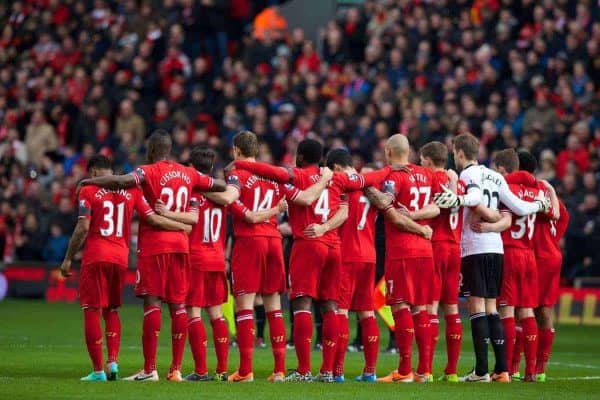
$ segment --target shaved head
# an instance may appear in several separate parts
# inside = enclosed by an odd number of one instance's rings
[[[396,134],[391,136],[386,143],[385,150],[386,155],[389,164],[392,161],[397,161],[405,163],[408,161],[408,157],[410,149],[409,141],[405,135],[401,134]]]

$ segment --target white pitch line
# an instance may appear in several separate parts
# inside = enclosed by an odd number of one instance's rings
[[[574,377],[550,377],[547,379],[553,381],[558,380],[570,381],[573,380],[600,380],[600,376],[576,376]]]
[[[574,368],[596,369],[600,369],[600,366],[596,365],[586,364],[580,364],[568,363],[551,361],[549,364],[554,365],[569,367]]]

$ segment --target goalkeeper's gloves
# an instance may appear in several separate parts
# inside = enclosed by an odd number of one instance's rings
[[[441,184],[443,192],[436,193],[434,196],[434,203],[439,207],[445,209],[463,206],[464,202],[464,197],[458,195],[451,190],[447,187]]]
[[[535,203],[538,204],[539,208],[539,212],[543,213],[547,213],[549,210],[551,205],[549,200],[544,196],[545,197],[540,197],[536,198]]]

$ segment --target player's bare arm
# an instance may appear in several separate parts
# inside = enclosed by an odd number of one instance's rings
[[[554,188],[548,181],[544,180],[539,181],[545,186],[548,191],[550,198],[550,203],[551,207],[550,210],[552,211],[551,216],[552,219],[556,220],[560,219],[560,206],[558,197]]]
[[[495,232],[499,233],[509,229],[512,223],[512,217],[511,213],[507,212],[503,212],[500,219],[496,222],[490,223],[492,222],[479,221],[471,223],[471,229],[475,232],[480,233]]]
[[[121,189],[133,187],[137,185],[136,178],[131,174],[126,174],[122,175],[110,175],[100,176],[92,178],[82,180],[79,185],[82,186],[95,185],[104,188],[116,190],[117,189]]]
[[[493,223],[498,222],[502,217],[501,213],[498,210],[489,208],[483,205],[484,204],[480,204],[472,209],[483,221]]]
[[[347,220],[349,213],[348,205],[344,204],[340,204],[339,208],[332,218],[326,222],[322,224],[311,224],[304,229],[303,234],[308,238],[317,238],[323,236],[327,232],[338,228]]]
[[[437,217],[440,213],[440,208],[436,204],[432,203],[427,205],[420,209],[415,211],[410,211],[404,207],[405,212],[402,212],[410,218],[415,221],[427,219],[431,219]]]
[[[383,212],[384,218],[394,225],[396,228],[419,235],[429,240],[431,237],[433,230],[428,226],[424,226],[417,223],[407,216],[396,210],[392,204],[393,200],[391,196],[388,194],[383,193],[375,188],[371,187],[365,189],[365,193],[370,202],[377,208]]]
[[[239,199],[240,193],[239,189],[233,185],[226,185],[226,190],[219,192],[214,192],[210,193],[208,192],[204,192],[203,195],[212,201],[220,205],[226,206],[231,204]]]
[[[213,178],[213,182],[211,187],[209,188],[198,186],[197,185],[197,189],[202,191],[209,192],[225,192],[228,186],[224,180],[216,178]]]
[[[192,226],[187,224],[176,221],[162,216],[154,213],[149,215],[145,219],[148,224],[154,227],[162,230],[173,231],[182,231],[189,234],[192,230]]]
[[[185,212],[177,212],[171,211],[167,209],[165,204],[162,200],[158,199],[155,204],[155,211],[157,214],[176,221],[189,225],[193,225],[197,224],[199,217],[198,212],[191,211]]]
[[[318,199],[321,194],[333,176],[333,172],[327,167],[323,167],[320,171],[321,176],[318,182],[308,188],[299,192],[297,196],[294,198],[293,203],[299,205],[308,206]]]
[[[70,240],[65,256],[60,268],[61,275],[64,277],[67,277],[71,275],[71,267],[72,261],[75,255],[81,248],[86,238],[89,231],[90,224],[90,220],[86,218],[79,218],[73,233]]]
[[[288,205],[286,199],[281,199],[277,206],[266,210],[256,211],[256,212],[248,210],[244,215],[244,219],[246,222],[255,224],[265,222],[269,220],[273,217],[287,211]]]

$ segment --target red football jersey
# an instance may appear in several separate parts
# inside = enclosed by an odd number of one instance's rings
[[[524,216],[518,216],[513,213],[512,224],[510,228],[502,232],[502,238],[504,246],[516,247],[526,249],[533,249],[533,240],[535,228],[535,223],[537,215],[536,213]],[[534,202],[538,195],[538,191],[537,187],[529,187],[524,185],[510,184],[509,185],[510,190],[518,197],[522,200],[530,202]]]
[[[83,250],[82,266],[98,262],[105,262],[128,266],[128,261],[131,223],[134,209],[143,217],[154,213],[146,201],[140,189],[136,187],[127,189],[113,190],[104,189],[96,186],[84,186],[79,193],[79,218],[90,218],[90,226]]]
[[[270,180],[258,176],[248,171],[237,169],[231,172],[227,178],[227,183],[237,188],[240,193],[239,202],[236,207],[243,205],[248,210],[256,212],[270,209],[276,206],[282,198],[287,198],[293,201],[300,191],[291,185],[281,185]],[[281,237],[277,223],[277,218],[274,216],[268,221],[256,224],[246,222],[243,217],[245,212],[233,212],[233,226],[235,237],[246,236]]]
[[[431,220],[430,227],[433,229],[432,242],[450,242],[460,244],[462,225],[462,212],[460,207],[456,207],[449,209],[441,209],[439,216]],[[431,196],[433,196],[438,193],[443,192],[442,186],[440,185],[448,186],[450,180],[445,171],[432,171],[435,178],[436,184],[432,187]],[[464,185],[462,181],[459,181],[457,185],[457,191],[459,195],[464,194]]]
[[[340,204],[347,202],[343,195],[345,191],[359,190],[364,187],[364,178],[358,174],[334,173],[333,177],[330,181],[317,200],[310,206],[299,206],[292,203],[288,205],[288,209],[290,225],[295,239],[318,240],[333,245],[339,245],[340,241],[337,230],[333,230],[329,231],[319,238],[313,239],[304,238],[303,230],[312,223],[321,224],[328,221],[338,211]],[[305,168],[294,168],[294,185],[301,190],[306,189],[315,183],[320,179],[320,168],[317,166],[310,166]],[[289,188],[292,185],[285,185]]]
[[[435,185],[434,177],[431,171],[422,167],[414,165],[409,165],[411,172],[397,171],[393,171],[383,183],[383,192],[393,196],[393,205],[397,208],[402,205],[412,211],[418,210],[431,203],[433,199],[432,193],[432,189]],[[430,241],[416,234],[400,230],[387,221],[385,222],[386,244],[386,258],[391,259],[397,259],[431,257],[433,256],[432,246]],[[429,220],[421,220],[417,222],[425,226],[429,224]]]
[[[226,226],[227,222],[226,213],[226,207],[217,204],[208,199],[200,192],[194,190],[190,203],[190,212],[198,212],[198,222],[193,228],[189,236],[190,252],[190,260],[192,268],[204,271],[226,271],[224,251],[226,236]]]
[[[190,200],[193,189],[203,191],[212,188],[213,178],[202,174],[193,168],[184,166],[175,162],[163,160],[155,163],[138,167],[132,174],[135,178],[137,183],[142,187],[144,195],[153,208],[158,198],[162,200],[170,211],[179,212],[184,212],[188,210]],[[138,254],[145,256],[169,253],[189,253],[189,243],[187,235],[181,231],[165,231],[154,228],[143,221],[140,224],[138,250]]]
[[[342,257],[344,263],[376,263],[376,256],[374,239],[375,231],[375,222],[377,215],[377,209],[373,207],[362,191],[352,191],[347,194],[347,198],[349,209],[349,213],[348,218],[340,228],[339,233],[341,239]]]
[[[533,241],[536,258],[554,258],[556,259],[562,257],[561,247],[559,243],[567,229],[570,217],[568,212],[563,202],[559,200],[560,210],[560,216],[558,220],[554,220],[545,215],[540,214],[537,218],[535,228]]]

